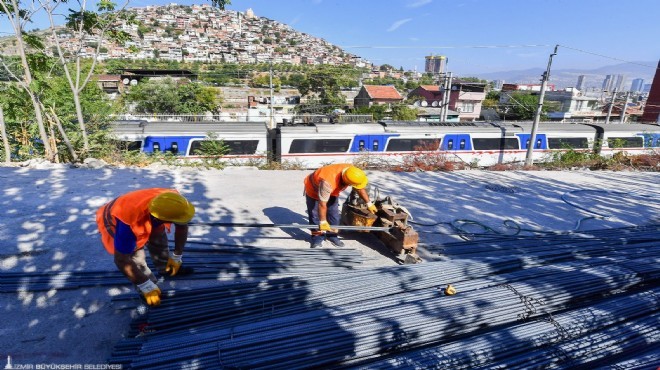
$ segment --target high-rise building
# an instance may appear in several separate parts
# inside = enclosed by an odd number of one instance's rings
[[[614,77],[613,75],[606,75],[602,85],[602,90],[605,91],[609,91],[612,89]]]
[[[616,75],[616,79],[614,85],[613,83],[613,88],[617,90],[618,91],[623,91],[623,90],[625,83],[625,75]]]
[[[632,80],[632,83],[630,91],[633,92],[642,92],[642,91],[644,84],[644,79],[638,78]]]
[[[651,87],[648,98],[645,105],[644,111],[642,116],[641,121],[646,122],[660,122],[660,72],[659,74],[657,68]],[[658,68],[660,68],[660,61],[658,64]]]
[[[445,73],[446,66],[448,59],[444,56],[436,55],[436,56],[432,55],[430,56],[426,56],[425,67],[425,72],[430,73]]]
[[[584,75],[579,75],[578,78],[576,86],[576,89],[582,91],[586,88],[585,83],[586,76]]]
[[[496,90],[501,90],[503,85],[506,82],[503,80],[493,80],[492,83],[493,89]]]

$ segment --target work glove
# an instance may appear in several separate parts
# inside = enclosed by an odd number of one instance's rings
[[[328,233],[336,234],[338,233],[338,229],[333,229],[327,221],[321,221],[319,225],[319,229],[321,232]]]
[[[375,214],[377,213],[377,208],[372,202],[368,202],[367,205],[368,210],[372,213]]]
[[[165,271],[171,275],[169,276],[175,276],[178,272],[182,264],[182,255],[177,255],[173,253],[171,253],[168,259],[168,260]]]
[[[141,284],[137,285],[139,290],[144,297],[148,305],[153,306],[160,305],[160,297],[161,291],[157,285],[151,280],[147,280],[147,281]]]
[[[326,221],[321,221],[319,225],[319,230],[322,231],[328,232],[332,231],[332,230],[329,223]]]

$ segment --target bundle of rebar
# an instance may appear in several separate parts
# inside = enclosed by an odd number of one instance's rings
[[[211,245],[206,247],[190,247],[185,249],[184,264],[194,268],[194,274],[186,276],[185,279],[201,279],[224,280],[247,279],[262,279],[275,277],[326,274],[350,270],[359,267],[366,259],[359,250],[349,248],[319,249],[268,248],[246,247],[220,247]],[[3,272],[0,276],[0,293],[20,291],[39,291],[76,289],[95,286],[112,286],[131,285],[119,270],[108,270],[60,271],[44,272]],[[152,272],[156,270],[149,261]],[[171,279],[184,279],[183,277],[174,277]]]
[[[460,293],[453,296],[444,296],[440,288],[451,281],[443,269],[450,264],[441,262],[347,273],[338,276],[282,285],[277,289],[262,289],[267,287],[252,286],[252,300],[228,297],[219,305],[206,295],[211,290],[185,292],[189,296],[160,309],[151,310],[139,325],[154,331],[119,344],[110,362],[130,366],[162,369],[179,368],[193,364],[200,367],[277,368],[281,369],[350,366],[417,348],[428,346],[517,324],[522,320],[544,317],[590,302],[598,302],[608,296],[658,282],[660,278],[660,257],[624,260],[598,258],[515,271],[490,277],[480,273],[478,277],[455,284]],[[269,293],[271,301],[264,301],[263,307],[241,313],[239,308],[248,302],[255,306]],[[427,287],[418,288],[418,282]],[[233,289],[244,288],[236,284]]]

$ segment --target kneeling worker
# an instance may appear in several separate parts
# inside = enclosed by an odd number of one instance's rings
[[[149,305],[159,305],[161,292],[157,284],[157,279],[147,265],[144,247],[146,246],[153,262],[160,275],[173,276],[179,274],[190,273],[192,269],[181,268],[183,251],[188,235],[188,223],[194,215],[195,207],[174,189],[150,188],[127,193],[100,207],[96,213],[96,219],[105,249],[113,255],[116,266],[137,288]],[[171,226],[171,222],[175,224],[174,240],[175,244],[174,251],[170,254],[167,234]]]
[[[311,248],[321,247],[324,237],[338,248],[345,245],[337,236],[337,230],[332,229],[330,225],[338,225],[340,221],[340,215],[338,201],[339,194],[349,186],[353,187],[367,204],[369,211],[376,214],[377,208],[370,200],[365,188],[368,182],[366,174],[360,169],[350,164],[345,163],[328,165],[320,168],[305,178],[304,182],[309,225],[319,225],[318,229],[312,231]]]

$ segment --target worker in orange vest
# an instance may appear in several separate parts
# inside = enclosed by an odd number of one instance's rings
[[[157,278],[147,265],[144,247],[146,246],[152,260],[160,275],[171,276],[179,274],[190,273],[191,269],[182,268],[182,255],[188,235],[188,223],[194,215],[196,209],[189,201],[175,190],[162,188],[149,188],[126,193],[99,208],[96,214],[96,220],[103,244],[108,253],[113,254],[116,266],[137,288],[149,305],[159,305],[161,292],[157,284]],[[174,241],[174,250],[170,253],[167,234],[173,222],[175,224]]]
[[[358,195],[366,202],[369,210],[373,213],[377,213],[377,207],[370,201],[366,188],[368,181],[366,174],[360,169],[350,164],[343,163],[329,165],[321,167],[305,178],[304,183],[309,225],[318,225],[318,229],[312,231],[311,248],[321,247],[324,238],[331,242],[334,246],[343,247],[344,243],[338,238],[338,231],[331,228],[331,225],[338,225],[340,221],[338,198],[339,194],[350,185],[357,190]]]

